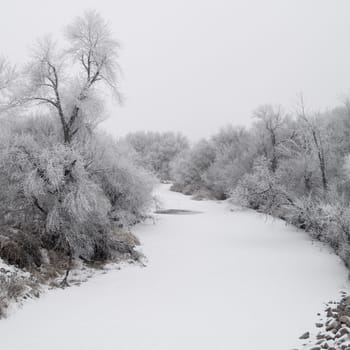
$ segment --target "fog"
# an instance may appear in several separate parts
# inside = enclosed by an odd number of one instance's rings
[[[37,38],[49,32],[58,37],[65,25],[86,9],[96,9],[109,21],[112,29],[122,46],[120,61],[123,72],[121,88],[125,98],[123,107],[110,103],[111,118],[103,126],[115,135],[123,135],[128,132],[142,129],[151,130],[170,130],[181,131],[195,139],[206,136],[227,123],[249,125],[252,112],[258,105],[267,103],[282,104],[289,110],[293,110],[297,95],[302,91],[309,107],[318,110],[341,103],[349,91],[350,63],[350,22],[348,18],[350,3],[345,0],[330,1],[322,0],[265,0],[236,1],[232,0],[147,0],[112,1],[108,0],[82,0],[53,2],[41,0],[23,1],[11,0],[0,13],[0,36],[2,53],[11,60],[19,63],[25,61],[31,44]]]

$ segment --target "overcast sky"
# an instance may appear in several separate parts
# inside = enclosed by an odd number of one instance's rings
[[[121,0],[12,0],[4,2],[0,15],[0,39],[2,53],[10,59],[17,62],[25,61],[28,48],[34,39],[48,33],[59,35],[64,26],[87,9],[97,9],[110,23],[111,28],[122,45],[120,61],[124,74],[122,88],[125,98],[125,107],[111,107],[112,116],[106,125],[109,131],[119,136],[134,130],[170,130],[181,131],[194,138],[205,137],[227,123],[249,125],[252,112],[258,105],[267,103],[282,104],[291,109],[295,103],[297,94],[303,91],[307,104],[314,109],[321,109],[338,104],[350,90],[350,0]]]

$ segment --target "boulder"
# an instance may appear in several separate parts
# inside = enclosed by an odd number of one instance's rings
[[[299,337],[299,339],[308,339],[310,337],[310,333],[309,332],[305,332],[304,334]]]

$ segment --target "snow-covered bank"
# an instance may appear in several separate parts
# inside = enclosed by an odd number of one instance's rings
[[[311,242],[307,235],[287,226],[282,222],[248,211],[230,211],[226,204],[207,201],[198,202],[177,193],[169,192],[169,186],[161,186],[158,192],[165,209],[191,210],[199,213],[192,215],[158,215],[156,225],[150,222],[137,226],[136,233],[142,242],[143,251],[148,258],[148,267],[130,266],[95,277],[79,287],[52,291],[38,300],[30,300],[22,310],[0,323],[1,350],[78,349],[128,350],[231,349],[250,350],[261,349],[272,350],[291,349],[296,345],[298,337],[313,326],[316,320],[316,313],[323,309],[325,302],[339,298],[339,290],[348,291],[347,271],[338,257],[322,246]]]

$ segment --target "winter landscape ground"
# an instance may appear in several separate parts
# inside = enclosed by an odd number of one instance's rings
[[[141,242],[143,251],[147,258],[146,266],[131,265],[99,275],[78,287],[50,291],[39,299],[26,302],[23,309],[12,313],[8,319],[1,321],[0,328],[1,349],[11,350],[114,349],[122,350],[237,349],[244,350],[261,349],[272,350],[291,349],[297,346],[297,339],[304,332],[313,330],[317,313],[323,311],[326,301],[339,299],[340,291],[350,291],[346,269],[340,259],[327,248],[318,243],[313,243],[307,234],[288,226],[284,222],[247,210],[234,209],[226,202],[204,201],[193,201],[187,196],[169,191],[169,185],[161,185],[156,191],[164,209],[192,210],[198,213],[190,215],[157,214],[155,224],[151,221],[137,225],[135,231]]]

